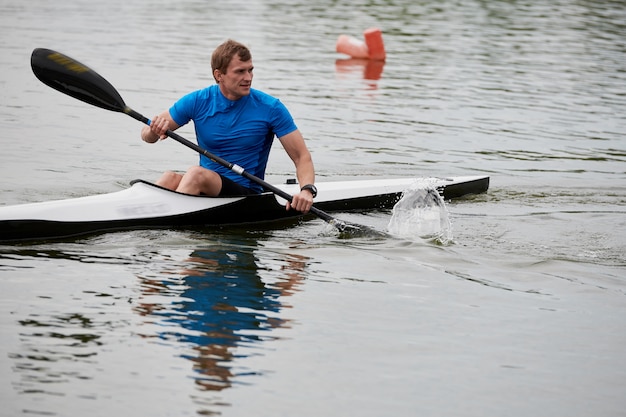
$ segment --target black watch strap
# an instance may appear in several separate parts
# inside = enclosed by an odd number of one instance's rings
[[[301,187],[301,191],[305,190],[309,190],[311,193],[313,198],[315,198],[317,195],[317,188],[312,184],[307,184]]]

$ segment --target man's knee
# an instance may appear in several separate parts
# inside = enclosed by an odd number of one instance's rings
[[[191,178],[201,178],[212,172],[200,166],[195,166],[189,167],[185,175],[189,176]]]
[[[175,190],[180,182],[182,175],[178,173],[171,171],[165,171],[161,176],[157,182],[157,184],[161,186],[166,188]]]
[[[188,169],[184,176],[183,180],[180,185],[178,191],[194,194],[204,194],[212,196],[215,196],[219,194],[221,187],[221,177],[215,172],[199,166],[193,166]]]

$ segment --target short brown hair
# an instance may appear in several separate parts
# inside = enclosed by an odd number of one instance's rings
[[[225,74],[230,63],[235,55],[237,55],[241,61],[245,62],[251,60],[251,52],[246,46],[236,41],[229,39],[217,47],[212,54],[211,61],[212,73],[215,79],[215,70],[219,70],[220,72]]]

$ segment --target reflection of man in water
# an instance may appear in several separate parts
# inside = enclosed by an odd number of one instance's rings
[[[225,247],[194,251],[186,262],[185,278],[178,283],[170,280],[160,281],[158,288],[151,279],[144,287],[166,296],[175,296],[178,301],[168,305],[143,304],[137,308],[141,314],[159,317],[157,323],[166,326],[166,330],[159,333],[159,337],[189,345],[195,352],[182,355],[194,362],[194,370],[200,374],[195,378],[198,385],[207,390],[221,390],[230,386],[235,375],[232,370],[233,350],[238,345],[255,343],[268,338],[260,333],[285,325],[286,321],[268,316],[267,312],[278,313],[282,306],[279,297],[290,293],[301,279],[304,261],[293,257],[285,261],[289,263],[287,274],[281,270],[276,284],[264,284],[259,274],[257,262],[263,262],[255,257],[253,248],[247,247]],[[271,259],[273,265],[277,260]]]

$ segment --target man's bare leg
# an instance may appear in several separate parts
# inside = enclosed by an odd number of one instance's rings
[[[176,190],[178,187],[184,175],[171,171],[165,171],[156,183],[158,185],[165,188],[172,190]]]
[[[190,168],[182,177],[176,189],[178,192],[196,195],[204,194],[210,196],[218,196],[222,187],[222,181],[220,176],[215,172],[199,166],[195,166]]]

